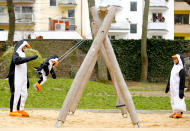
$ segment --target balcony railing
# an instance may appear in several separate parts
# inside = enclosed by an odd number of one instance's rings
[[[65,6],[63,7],[68,6],[75,7],[77,5],[75,0],[59,0],[58,3],[59,6]]]
[[[190,33],[190,24],[175,24],[174,28],[174,32],[177,33]]]
[[[34,19],[33,14],[29,13],[18,13],[16,14],[15,15],[16,21],[14,22],[19,23],[28,23],[29,24],[34,22],[34,21],[33,17]]]
[[[16,13],[15,16],[15,23],[18,24],[30,24],[34,23],[33,14],[29,13],[18,13],[20,14]],[[8,24],[9,22],[9,18],[7,13],[3,13],[5,14],[0,14],[0,24]]]
[[[13,2],[20,3],[18,2],[30,3],[34,3],[36,1],[34,0],[13,0]],[[6,0],[0,0],[0,2],[6,2]]]
[[[163,30],[167,31],[167,24],[164,22],[149,22],[148,25],[148,30],[153,30],[157,31],[162,30],[163,32]]]
[[[150,0],[150,10],[164,10],[168,9],[168,1],[166,0]]]
[[[0,14],[0,24],[8,24],[9,18],[8,19],[8,14],[6,13],[2,13],[4,14]]]

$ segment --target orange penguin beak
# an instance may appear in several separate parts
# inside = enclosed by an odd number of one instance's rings
[[[28,44],[26,44],[27,49],[28,48],[30,48],[32,47]]]
[[[58,61],[55,61],[54,63],[57,68],[58,65]]]
[[[179,64],[177,63],[179,62],[177,56],[172,56],[173,61],[174,59],[175,64]]]

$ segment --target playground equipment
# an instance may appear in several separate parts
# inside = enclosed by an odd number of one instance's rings
[[[92,14],[94,21],[92,24],[92,29],[94,37],[94,40],[87,54],[76,75],[69,91],[63,103],[62,108],[60,112],[56,122],[55,127],[63,127],[63,125],[69,112],[75,112],[76,108],[84,90],[87,83],[91,75],[96,62],[100,54],[100,52],[103,57],[105,61],[107,67],[110,73],[113,84],[116,92],[118,103],[119,104],[124,104],[127,106],[122,106],[121,109],[122,114],[126,114],[128,110],[130,117],[135,128],[136,126],[140,127],[140,124],[138,119],[133,101],[127,86],[123,77],[118,63],[114,52],[110,41],[107,35],[109,29],[111,25],[113,19],[117,10],[117,7],[113,6],[112,6],[108,8],[103,8],[99,10],[97,8],[93,7],[91,9]]]

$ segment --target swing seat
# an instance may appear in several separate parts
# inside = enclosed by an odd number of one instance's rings
[[[117,104],[116,107],[121,107],[125,106],[125,104]]]

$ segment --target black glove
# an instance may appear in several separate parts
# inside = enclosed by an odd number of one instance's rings
[[[168,93],[170,88],[169,87],[168,85],[165,90],[165,93]]]
[[[179,94],[180,99],[183,99],[184,95],[184,91],[182,89],[181,91],[180,89]]]
[[[33,55],[35,56],[30,56],[30,60],[34,60],[38,58],[38,55]]]

